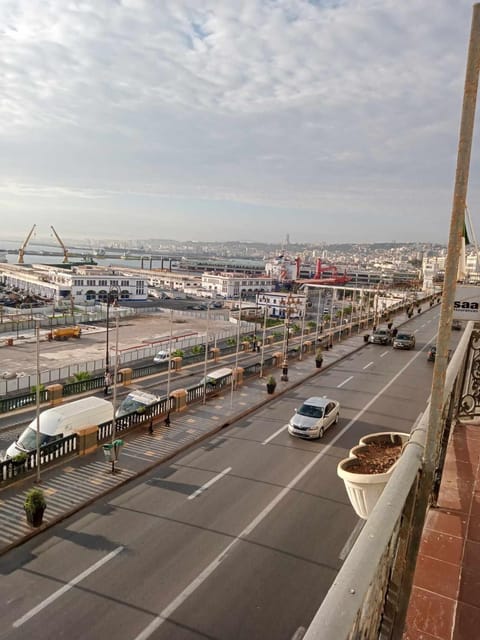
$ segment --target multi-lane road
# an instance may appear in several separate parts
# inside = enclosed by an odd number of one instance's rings
[[[415,331],[417,346],[414,351],[395,351],[390,347],[369,345],[217,435],[138,480],[2,557],[0,588],[0,638],[70,639],[161,640],[290,640],[301,627],[307,627],[342,564],[361,527],[335,471],[338,462],[363,434],[386,430],[409,431],[426,404],[430,391],[432,367],[427,361],[426,345],[435,339],[439,309],[433,309],[410,321],[409,328]],[[308,395],[331,395],[341,402],[341,420],[320,441],[305,441],[289,437],[285,426],[292,412]]]

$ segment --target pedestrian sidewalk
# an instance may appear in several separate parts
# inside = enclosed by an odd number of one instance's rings
[[[34,485],[34,479],[30,478],[0,490],[0,555],[63,519],[157,465],[260,407],[282,393],[291,389],[320,372],[315,368],[313,355],[305,355],[302,360],[289,360],[288,382],[280,381],[280,369],[276,370],[278,379],[275,396],[267,395],[265,378],[247,378],[242,386],[232,393],[229,386],[217,395],[209,398],[205,404],[200,403],[189,405],[185,411],[171,414],[171,424],[168,428],[163,424],[156,426],[152,435],[148,433],[148,426],[143,426],[128,434],[118,432],[117,436],[125,441],[115,468],[115,474],[111,474],[111,463],[106,462],[102,447],[86,457],[75,457],[56,467],[42,470],[41,487],[46,495],[47,505],[42,526],[34,529],[27,524],[23,507],[26,492]],[[332,349],[324,351],[323,369],[348,356],[365,345],[363,335],[355,335],[335,344]]]

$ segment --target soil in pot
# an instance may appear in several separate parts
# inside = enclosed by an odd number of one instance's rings
[[[363,446],[361,451],[355,452],[355,456],[349,465],[349,470],[351,473],[372,474],[384,473],[388,471],[401,455],[403,446],[400,444],[385,443],[383,444],[375,444]]]

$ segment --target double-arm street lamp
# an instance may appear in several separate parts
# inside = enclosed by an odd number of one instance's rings
[[[110,371],[109,367],[110,363],[109,350],[109,329],[110,309],[110,305],[112,304],[116,305],[120,294],[120,290],[118,285],[111,285],[108,291],[106,303],[107,303],[106,314],[106,344],[105,367],[105,375],[107,375]]]
[[[290,328],[290,316],[293,306],[292,298],[292,294],[289,293],[285,301],[284,331],[284,342],[283,357],[282,370],[281,381],[288,381],[288,351]]]

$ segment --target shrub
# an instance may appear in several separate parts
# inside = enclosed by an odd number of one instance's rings
[[[24,503],[24,507],[26,511],[34,511],[38,509],[46,509],[46,502],[43,491],[38,488],[32,488],[27,492]]]

